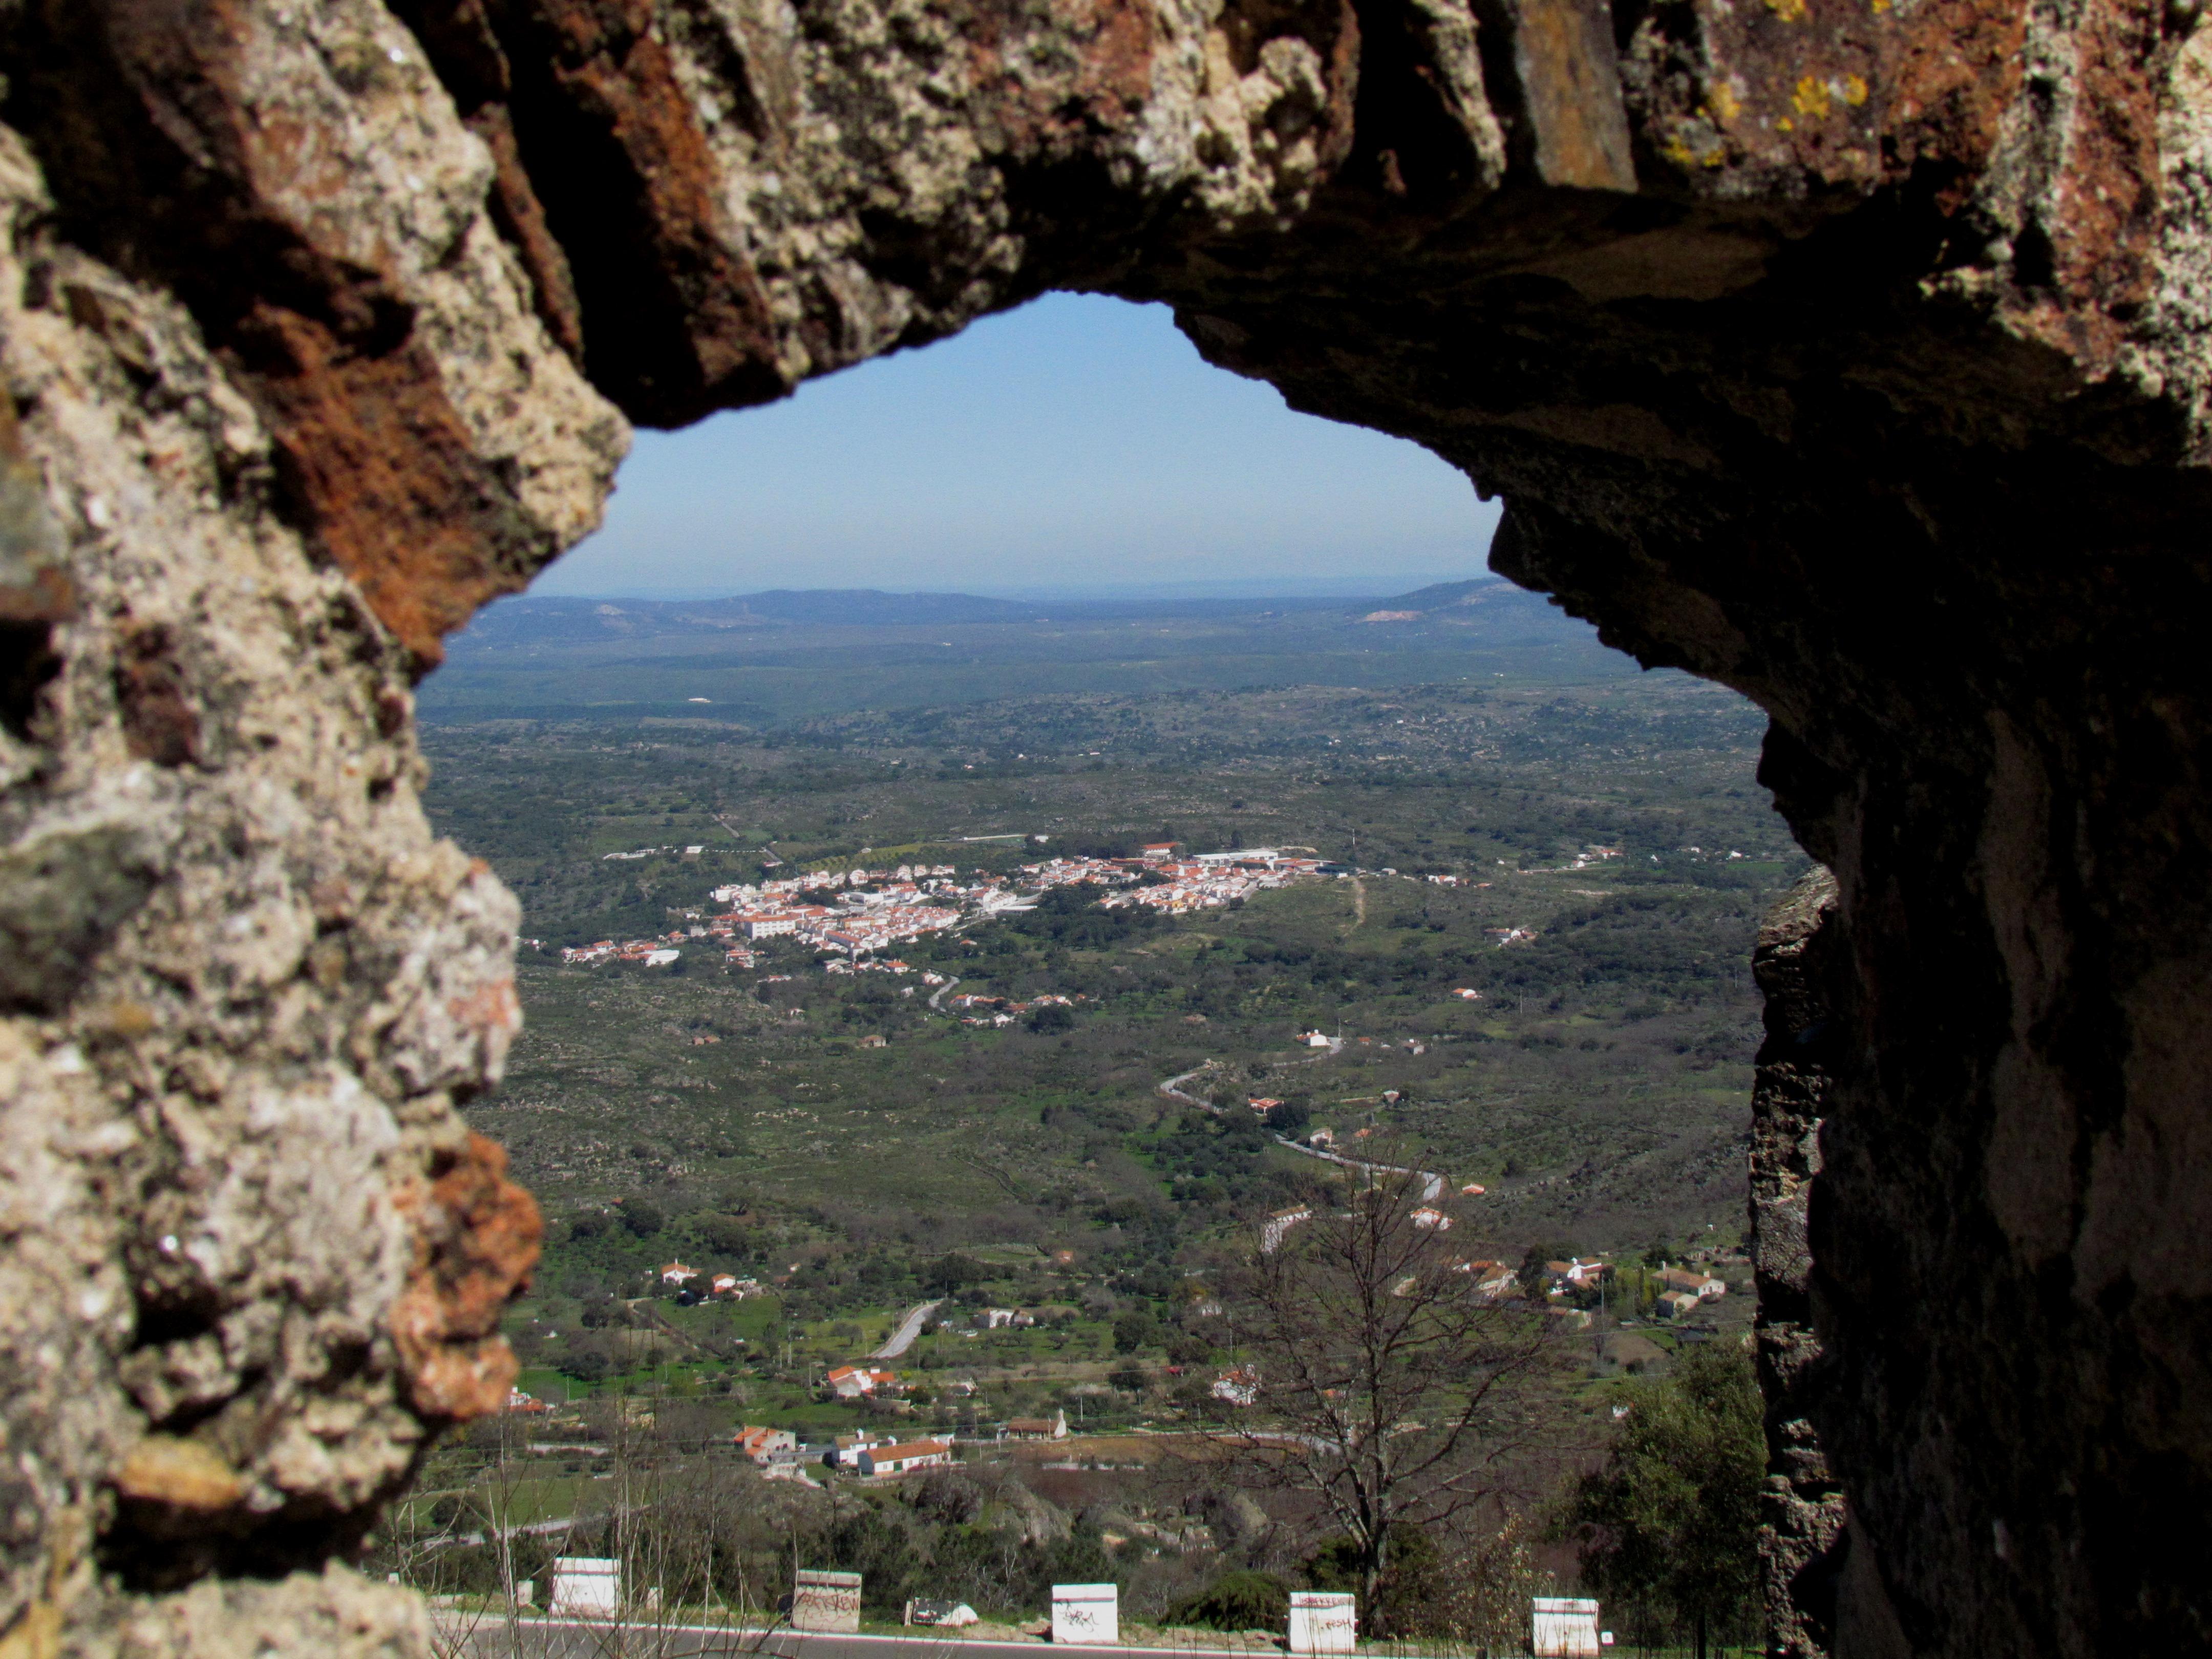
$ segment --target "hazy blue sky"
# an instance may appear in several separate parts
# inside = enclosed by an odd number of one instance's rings
[[[1020,592],[1127,588],[1382,593],[1480,574],[1498,508],[1480,501],[1464,477],[1413,444],[1291,412],[1273,389],[1205,365],[1163,307],[1057,294],[975,325],[955,338],[809,383],[781,404],[722,415],[678,434],[640,433],[603,530],[540,577],[535,593],[698,596],[782,587],[874,587]]]

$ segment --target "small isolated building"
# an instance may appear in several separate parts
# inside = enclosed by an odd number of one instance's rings
[[[1469,1273],[1474,1280],[1473,1293],[1478,1300],[1492,1304],[1508,1299],[1518,1291],[1518,1278],[1513,1268],[1507,1264],[1490,1260],[1478,1260],[1462,1264],[1461,1270]]]
[[[798,1444],[795,1434],[791,1431],[748,1425],[740,1428],[733,1437],[733,1443],[740,1453],[757,1464],[766,1464],[779,1454],[796,1455]]]
[[[1017,1419],[1010,1420],[1006,1426],[1006,1437],[1010,1440],[1038,1441],[1066,1439],[1069,1432],[1065,1410],[1060,1410],[1050,1419]]]
[[[1271,1253],[1279,1247],[1284,1238],[1293,1227],[1311,1218],[1313,1212],[1310,1205],[1299,1205],[1273,1212],[1263,1223],[1261,1231],[1261,1248],[1264,1253]]]
[[[1668,1317],[1678,1319],[1698,1312],[1703,1307],[1703,1300],[1696,1295],[1683,1291],[1673,1291],[1658,1297],[1658,1307]]]
[[[1726,1294],[1725,1280],[1690,1269],[1668,1268],[1655,1275],[1656,1279],[1670,1291],[1685,1292],[1705,1300],[1717,1299]]]
[[[896,1374],[889,1370],[864,1368],[846,1365],[833,1369],[827,1375],[828,1384],[840,1398],[851,1399],[873,1394],[896,1382]]]
[[[665,1265],[660,1270],[659,1276],[663,1283],[673,1286],[681,1287],[692,1279],[698,1276],[698,1272],[678,1260]]]
[[[1424,1206],[1413,1211],[1410,1218],[1417,1227],[1440,1232],[1449,1230],[1452,1224],[1451,1218],[1443,1212],[1432,1206]]]
[[[1260,1387],[1260,1374],[1256,1367],[1247,1365],[1232,1368],[1219,1374],[1212,1384],[1210,1391],[1212,1397],[1237,1407],[1249,1407],[1256,1402]]]

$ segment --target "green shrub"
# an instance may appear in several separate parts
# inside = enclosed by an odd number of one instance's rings
[[[1170,1626],[1197,1626],[1227,1631],[1282,1629],[1287,1627],[1289,1590],[1285,1583],[1273,1574],[1258,1571],[1237,1571],[1224,1574],[1206,1589],[1171,1608],[1164,1621]]]

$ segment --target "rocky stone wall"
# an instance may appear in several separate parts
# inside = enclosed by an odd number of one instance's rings
[[[1768,1650],[1780,1659],[1820,1659],[1833,1644],[1839,1576],[1849,1549],[1844,1494],[1820,1443],[1817,1418],[1827,1374],[1812,1304],[1811,1200],[1822,1163],[1819,1133],[1829,1105],[1831,1045],[1839,1035],[1830,980],[1838,969],[1829,925],[1835,913],[1838,887],[1831,872],[1817,866],[1778,904],[1764,922],[1754,954],[1754,973],[1765,1000],[1765,1036],[1755,1071],[1749,1164],[1750,1228],[1758,1304],[1754,1333],[1771,1471],[1763,1498],[1760,1547]]]
[[[1826,962],[1817,1103],[1771,1035],[1760,1097],[1765,1349],[1781,1445],[1776,1560],[1827,1540],[1836,1481],[1851,1512],[1830,1613],[1778,1576],[1778,1640],[1856,1654],[2188,1650],[2212,1639],[2197,1541],[2212,1492],[2205,994],[2212,981],[2204,750],[2212,42],[2182,0],[3,0],[0,15],[0,1654],[252,1651],[314,1643],[420,1652],[418,1612],[342,1565],[438,1427],[495,1406],[511,1369],[493,1325],[535,1255],[535,1212],[460,1117],[513,1032],[512,901],[422,822],[409,693],[447,632],[592,527],[633,421],[674,424],[957,326],[1054,285],[1167,301],[1205,355],[1316,411],[1419,439],[1510,503],[1495,561],[1642,656],[1735,684],[1773,716],[1765,775],[1802,843],[1835,873],[1832,914],[1799,951],[1785,921],[1762,963]],[[1785,1188],[1805,1196],[1806,1262],[1779,1241]]]

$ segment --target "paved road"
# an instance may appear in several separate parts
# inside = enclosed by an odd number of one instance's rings
[[[1422,1201],[1433,1204],[1442,1194],[1444,1183],[1443,1176],[1434,1172],[1420,1171],[1364,1161],[1306,1146],[1279,1135],[1275,1138],[1280,1145],[1295,1152],[1346,1167],[1383,1173],[1416,1175],[1423,1181]]]
[[[954,976],[935,990],[927,1000],[927,1006],[933,1010],[940,1010],[940,999],[962,981],[958,976]]]
[[[930,1300],[912,1308],[888,1340],[868,1357],[876,1359],[893,1359],[902,1355],[918,1336],[929,1315],[941,1303]]]
[[[614,1624],[605,1620],[529,1619],[510,1627],[502,1617],[485,1616],[464,1631],[443,1610],[437,1615],[457,1648],[476,1659],[714,1659],[723,1656],[761,1655],[766,1659],[1008,1659],[1024,1653],[1039,1659],[1056,1651],[1138,1659],[1194,1659],[1194,1656],[1224,1656],[1233,1650],[1198,1645],[1170,1647],[1105,1646],[967,1640],[916,1629],[912,1634],[896,1636],[804,1634],[782,1627],[763,1630],[699,1625]]]
[[[1164,1080],[1158,1085],[1158,1092],[1165,1097],[1181,1100],[1194,1106],[1211,1109],[1209,1103],[1183,1092],[1180,1087],[1182,1084],[1207,1070],[1214,1063],[1209,1059],[1193,1069]]]

